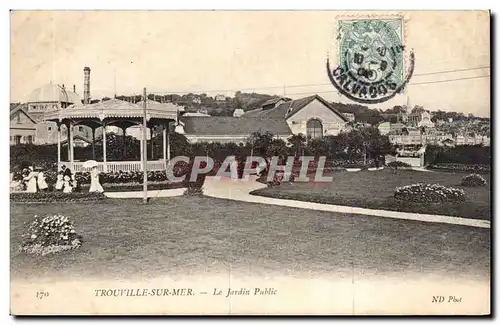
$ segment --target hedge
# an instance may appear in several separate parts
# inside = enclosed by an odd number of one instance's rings
[[[398,168],[399,167],[405,167],[405,168],[409,167],[413,167],[411,165],[405,162],[399,161],[393,161],[387,164],[388,167]]]
[[[491,165],[491,147],[486,147],[479,145],[466,145],[462,146],[458,146],[450,148],[448,147],[432,146],[428,146],[426,150],[425,159],[425,164],[438,164],[449,163],[473,165],[473,164],[484,165]]]
[[[35,193],[21,192],[14,193],[10,193],[10,202],[37,203],[44,203],[67,202],[71,203],[80,202],[94,202],[102,200],[106,198],[103,193],[93,193],[85,192],[75,193],[53,192],[39,192]]]
[[[468,164],[445,163],[441,163],[439,164],[432,164],[427,167],[430,169],[440,170],[444,171],[465,172],[486,173],[490,173],[491,169],[490,165]]]

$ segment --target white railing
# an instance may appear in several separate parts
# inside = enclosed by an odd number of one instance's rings
[[[106,162],[106,167],[103,162],[98,162],[97,167],[98,171],[103,172],[107,170],[108,172],[129,171],[142,171],[143,169],[141,161],[114,161],[110,162]],[[163,159],[158,161],[147,161],[147,170],[151,171],[166,170],[166,163]],[[74,161],[72,171],[79,172],[90,171],[90,168],[84,168],[84,162]],[[70,162],[60,162],[59,169],[63,165],[70,167]]]

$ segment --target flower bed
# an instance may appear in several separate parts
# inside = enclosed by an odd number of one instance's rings
[[[394,197],[399,200],[410,202],[426,203],[439,202],[461,202],[465,201],[465,192],[461,189],[451,187],[447,187],[439,184],[430,184],[419,183],[395,188]]]
[[[404,168],[408,168],[413,167],[409,164],[401,161],[393,161],[389,163],[388,162],[387,166],[393,168],[399,168],[403,167]]]
[[[446,163],[440,163],[438,164],[433,164],[428,167],[431,169],[441,170],[448,171],[461,171],[466,172],[485,173],[489,173],[491,169],[491,165],[481,165],[477,164],[471,165],[466,164]]]
[[[471,175],[464,176],[461,180],[461,185],[464,186],[469,187],[473,187],[486,186],[487,182],[486,181],[481,175],[477,174],[469,174]]]
[[[28,231],[22,235],[23,239],[21,250],[29,254],[44,255],[74,249],[80,247],[82,243],[82,237],[77,234],[75,228],[67,216],[59,215],[46,215],[42,217],[35,215],[33,221],[29,224],[24,224]]]
[[[93,202],[101,200],[105,198],[104,194],[100,193],[91,193],[85,192],[75,193],[53,192],[40,192],[34,193],[20,192],[15,193],[10,193],[10,202],[37,203],[44,203],[67,202]]]

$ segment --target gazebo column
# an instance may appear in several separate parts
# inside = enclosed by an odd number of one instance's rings
[[[165,123],[163,126],[163,157],[164,161],[165,169],[167,168],[167,137],[166,139],[168,132],[167,133],[168,127],[168,123]]]
[[[124,162],[126,155],[126,131],[127,127],[124,126],[120,129],[122,129],[123,135],[123,140],[122,155],[122,159]]]
[[[68,158],[70,165],[70,169],[73,173],[74,171],[74,157],[73,150],[74,152],[73,145],[73,122],[69,122],[66,124],[68,132],[67,137],[68,154]]]
[[[92,154],[93,160],[96,160],[95,145],[95,134],[96,128],[94,127],[92,127]]]
[[[61,166],[61,125],[58,121],[57,124],[57,162],[58,162],[57,166],[57,170],[59,171]]]
[[[144,134],[143,130],[144,126],[143,124],[140,124],[140,133],[141,135],[140,140],[141,138],[140,145],[140,157],[141,165],[140,170],[143,171],[144,171],[143,164],[142,164],[144,157],[144,148],[143,140]],[[147,139],[146,140],[147,142]]]
[[[171,157],[171,153],[170,138],[170,123],[167,123],[166,132],[166,137],[167,147],[166,152],[167,150],[167,161],[170,161]]]
[[[102,138],[103,144],[103,171],[106,172],[107,172],[107,160],[106,155],[107,157],[106,150],[106,124],[107,123],[103,122],[103,134]]]
[[[153,131],[153,125],[150,125],[150,136],[151,152],[151,161],[154,161],[154,148]]]

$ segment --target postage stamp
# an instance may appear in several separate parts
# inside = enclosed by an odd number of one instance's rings
[[[408,65],[408,71],[405,72],[405,51],[403,27],[404,22],[402,17],[394,17],[390,18],[338,19],[338,34],[336,38],[338,42],[338,65],[331,70],[329,60],[327,64],[327,69],[330,80],[340,93],[352,100],[362,103],[379,103],[387,101],[402,91],[412,75],[414,66],[414,54],[410,53]]]

